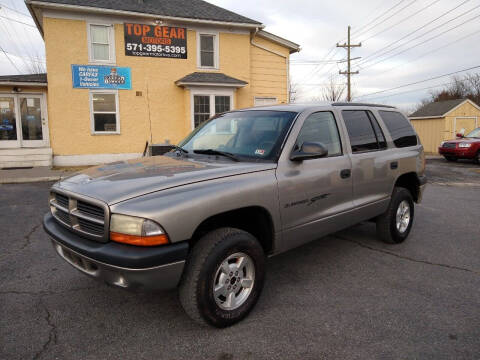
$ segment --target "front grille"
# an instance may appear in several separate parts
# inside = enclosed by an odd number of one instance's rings
[[[443,146],[443,148],[456,148],[456,143],[444,143]]]
[[[91,204],[85,202],[78,199],[77,204],[77,208],[80,212],[93,217],[103,220],[105,215],[104,213],[104,209],[101,207]]]
[[[57,221],[83,236],[97,241],[106,242],[108,239],[108,207],[103,203],[94,199],[81,199],[76,195],[60,192],[53,191],[50,198],[50,203],[52,214]]]

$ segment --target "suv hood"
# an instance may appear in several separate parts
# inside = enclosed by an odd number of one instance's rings
[[[111,163],[86,169],[56,183],[54,187],[102,200],[110,205],[148,193],[188,184],[230,176],[272,169],[276,167],[275,163],[224,162],[213,162],[201,161],[185,158],[173,158],[165,156],[155,156],[131,160]]]

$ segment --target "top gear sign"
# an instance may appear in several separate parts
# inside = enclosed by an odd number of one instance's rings
[[[125,47],[125,55],[130,56],[155,57],[187,59],[187,51],[186,28],[182,28],[165,26],[156,26],[144,24],[124,23]]]

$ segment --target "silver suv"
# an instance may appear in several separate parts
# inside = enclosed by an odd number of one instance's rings
[[[375,220],[378,237],[387,243],[402,243],[411,231],[414,215],[414,202],[420,202],[426,181],[424,174],[425,162],[423,148],[407,118],[394,108],[378,105],[347,103],[329,103],[318,105],[284,105],[247,109],[220,114],[203,123],[175,148],[164,156],[149,157],[94,167],[56,183],[51,189],[50,204],[51,212],[44,216],[44,228],[51,238],[56,251],[63,259],[83,273],[113,285],[130,289],[165,289],[179,286],[180,300],[186,312],[196,321],[219,327],[229,326],[245,317],[257,302],[264,283],[267,256],[277,254],[366,220]]]

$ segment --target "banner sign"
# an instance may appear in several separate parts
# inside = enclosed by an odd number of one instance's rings
[[[182,59],[187,59],[187,51],[186,28],[141,24],[129,23],[124,23],[125,49],[125,55],[130,56],[153,57],[173,58]]]
[[[72,65],[72,80],[74,88],[86,88],[90,89],[94,88],[103,89],[124,89],[128,90],[132,88],[131,83],[131,69],[127,67],[104,66],[92,65]]]

